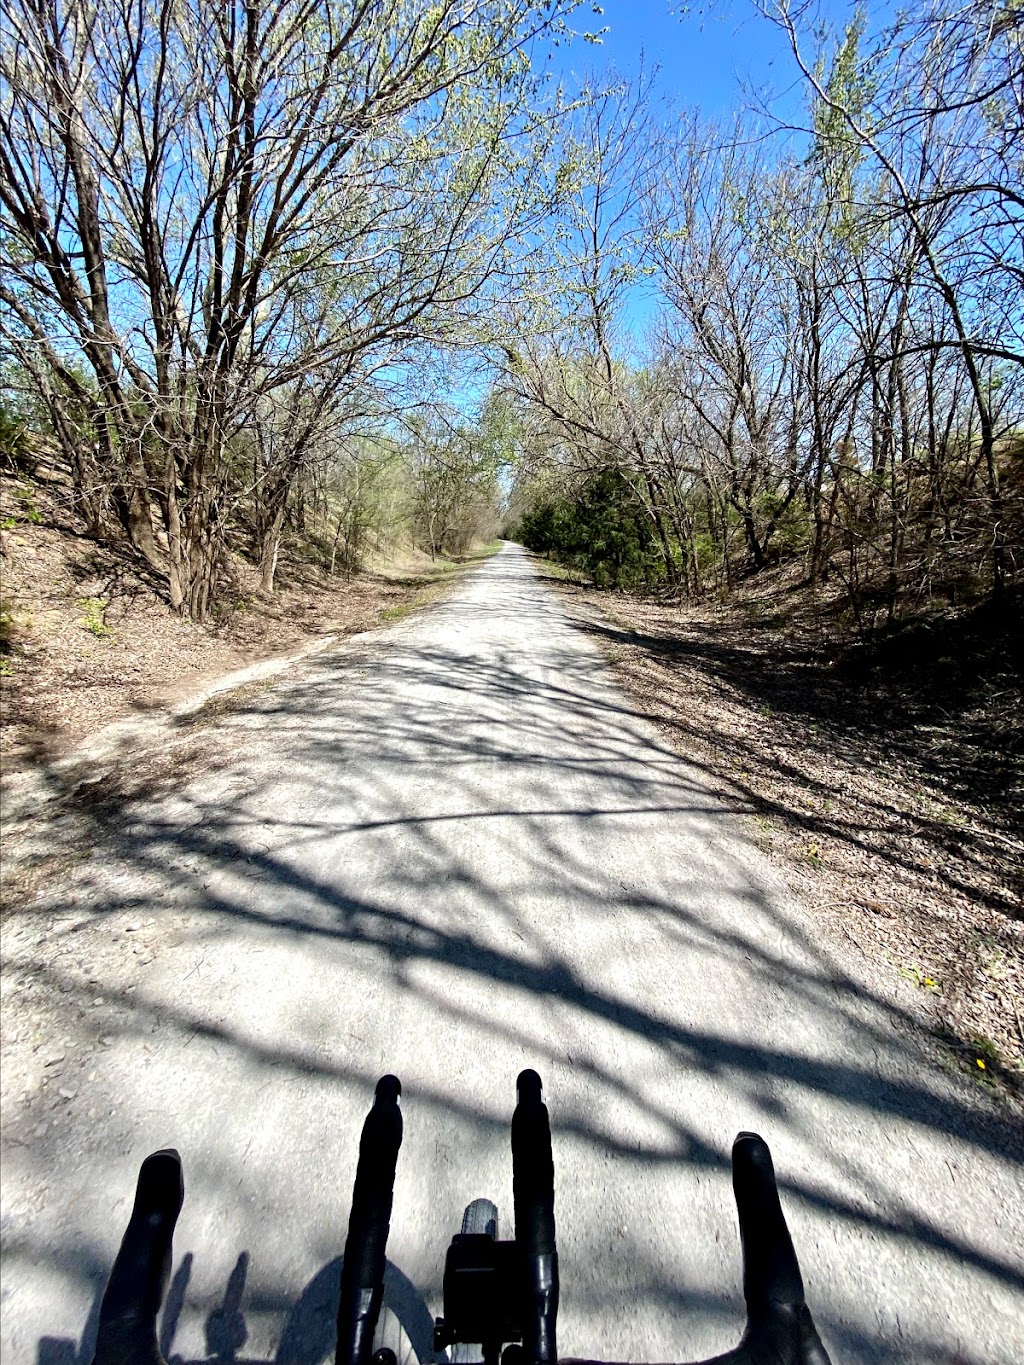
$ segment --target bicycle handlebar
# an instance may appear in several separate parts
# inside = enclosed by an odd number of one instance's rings
[[[402,1142],[403,1126],[399,1103],[401,1088],[398,1078],[387,1074],[377,1082],[374,1104],[363,1125],[340,1285],[336,1365],[368,1365],[382,1302],[387,1240],[389,1231],[398,1154]]]
[[[536,1365],[549,1365],[557,1360],[556,1327],[559,1287],[554,1214],[554,1170],[548,1112],[544,1104],[541,1079],[536,1071],[524,1070],[517,1079],[517,1105],[513,1116],[511,1133],[515,1237],[523,1257],[524,1299],[527,1315],[524,1325],[524,1347]]]
[[[175,1149],[164,1149],[147,1157],[140,1168],[133,1210],[101,1302],[94,1365],[165,1365],[157,1340],[157,1317],[170,1277],[173,1232],[183,1203],[184,1191],[181,1160]]]
[[[733,1350],[693,1365],[830,1365],[829,1357],[818,1334],[805,1301],[802,1276],[780,1202],[770,1149],[757,1134],[739,1133],[732,1148],[732,1176],[739,1223],[743,1262],[743,1283],[748,1319],[740,1344]],[[565,1358],[559,1365],[610,1365],[614,1363]]]
[[[780,1203],[771,1154],[765,1141],[753,1133],[739,1133],[732,1150],[733,1187],[740,1228],[747,1321],[741,1342],[734,1350],[695,1365],[830,1365],[806,1303],[801,1272]],[[94,1365],[167,1365],[157,1345],[157,1318],[170,1275],[173,1231],[185,1197],[179,1153],[168,1148],[148,1156],[140,1168],[134,1207],[101,1302]],[[383,1294],[386,1244],[402,1125],[397,1077],[385,1076],[377,1084],[374,1104],[363,1126],[341,1282],[336,1365],[368,1365]],[[518,1079],[518,1100],[512,1127],[516,1239],[527,1255],[527,1304],[533,1304],[521,1349],[528,1365],[557,1365],[555,1326],[558,1298],[550,1127],[537,1072],[524,1071]],[[561,1365],[605,1365],[609,1363],[564,1359]]]
[[[732,1153],[733,1185],[739,1222],[744,1271],[743,1286],[748,1315],[748,1327],[739,1349],[720,1359],[737,1363],[792,1358],[810,1365],[828,1365],[828,1358],[807,1308],[800,1268],[781,1206],[771,1154],[767,1144],[754,1133],[740,1133],[734,1143]]]

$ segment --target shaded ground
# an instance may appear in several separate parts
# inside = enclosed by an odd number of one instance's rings
[[[782,867],[805,901],[867,957],[883,988],[899,978],[917,987],[922,1011],[961,1063],[983,1082],[996,1076],[1020,1096],[1024,1061],[1024,672],[1024,620],[1020,592],[1000,604],[905,629],[868,645],[841,644],[829,635],[798,595],[778,576],[740,595],[731,607],[665,605],[562,582],[562,594],[585,629],[597,637],[621,681],[676,749],[699,767],[734,810],[747,816],[758,842]]]

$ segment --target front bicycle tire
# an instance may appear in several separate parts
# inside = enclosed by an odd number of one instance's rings
[[[489,1199],[480,1198],[471,1202],[464,1211],[461,1230],[462,1235],[488,1235],[493,1241],[498,1239],[498,1207]]]
[[[498,1237],[498,1211],[495,1202],[485,1198],[478,1198],[465,1207],[460,1231],[464,1235],[485,1235],[496,1241]],[[457,1343],[450,1346],[450,1359],[453,1365],[481,1365],[482,1357],[482,1348],[481,1344]]]

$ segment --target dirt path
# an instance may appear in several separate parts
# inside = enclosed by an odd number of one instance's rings
[[[738,1129],[760,1130],[772,1146],[815,1317],[837,1360],[1008,1365],[1024,1356],[1020,1137],[1013,1122],[960,1079],[935,1070],[908,1001],[881,996],[803,911],[736,819],[617,688],[599,651],[517,550],[510,547],[464,579],[444,605],[310,659],[194,735],[194,747],[137,791],[101,786],[68,813],[77,864],[4,929],[3,1361],[88,1360],[90,1315],[121,1231],[141,1157],[171,1142],[184,1154],[188,1195],[179,1228],[165,1349],[185,1359],[320,1361],[330,1350],[330,1290],[345,1229],[359,1127],[377,1076],[391,1069],[403,1078],[405,1126],[390,1247],[392,1305],[425,1358],[429,1310],[438,1310],[444,1249],[468,1199],[487,1194],[510,1212],[509,1119],[517,1070],[534,1064],[544,1077],[553,1120],[562,1275],[561,1345],[568,1354],[673,1360],[734,1345],[742,1317],[727,1152]]]

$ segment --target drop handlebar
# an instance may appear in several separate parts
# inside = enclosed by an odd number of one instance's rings
[[[484,1359],[507,1365],[557,1365],[556,1327],[559,1287],[554,1208],[554,1170],[549,1119],[538,1074],[530,1069],[519,1074],[512,1128],[515,1243],[498,1243],[484,1235],[455,1237],[449,1250],[445,1278],[445,1314],[434,1333],[437,1346],[469,1340],[460,1321],[459,1275],[472,1273],[473,1331],[480,1336],[480,1304],[494,1305],[492,1337],[484,1346]],[[699,1365],[830,1365],[807,1305],[798,1261],[781,1206],[769,1147],[758,1135],[739,1133],[732,1148],[732,1175],[742,1250],[746,1326],[738,1347]],[[182,1165],[177,1151],[166,1148],[147,1157],[140,1168],[133,1209],[101,1303],[93,1365],[166,1365],[158,1344],[157,1319],[170,1274],[173,1231],[184,1200]],[[403,1131],[398,1078],[382,1076],[362,1130],[340,1286],[335,1365],[396,1365],[390,1350],[372,1351],[383,1299],[386,1254],[397,1162]],[[561,1365],[603,1365],[568,1358]]]

